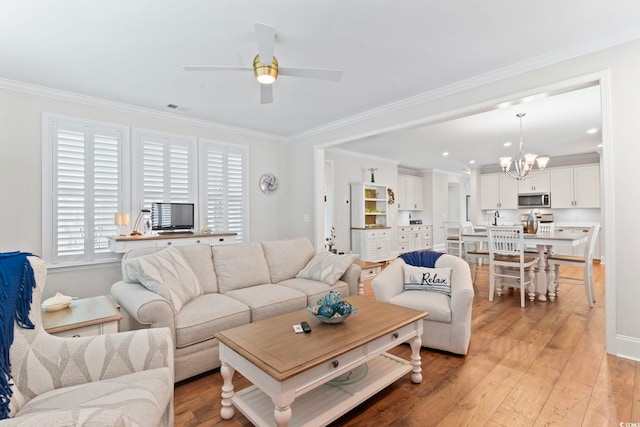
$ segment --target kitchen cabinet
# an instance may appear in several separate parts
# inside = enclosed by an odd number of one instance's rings
[[[424,187],[422,178],[408,175],[398,175],[398,187],[397,202],[398,210],[423,210],[423,193]]]
[[[530,172],[524,180],[518,181],[518,193],[521,194],[544,193],[550,192],[550,173],[547,169],[542,171],[536,171]]]
[[[390,228],[382,229],[352,229],[352,251],[360,256],[359,257],[362,261],[376,262],[385,261],[390,259]]]
[[[518,181],[502,173],[495,174],[483,174],[480,178],[481,210],[508,209],[517,209]]]
[[[551,206],[553,209],[564,208],[600,208],[600,180],[599,171],[600,167],[597,165],[588,165],[565,168],[555,168],[550,170],[550,182]]]
[[[430,249],[433,247],[432,231],[432,225],[410,225],[408,226],[402,226],[398,227],[398,248],[400,253],[410,252],[412,251]]]

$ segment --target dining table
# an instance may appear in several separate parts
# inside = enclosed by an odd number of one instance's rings
[[[554,279],[554,272],[549,270],[547,260],[547,256],[552,253],[554,247],[562,246],[569,247],[575,247],[587,241],[588,237],[588,233],[579,233],[560,231],[553,231],[555,232],[534,234],[532,233],[523,233],[525,244],[530,245],[535,245],[538,253],[538,263],[535,269],[535,285],[537,297],[539,301],[547,301],[548,297],[552,302],[555,298],[556,294]],[[464,242],[476,242],[488,244],[488,235],[486,231],[478,231],[471,233],[462,233],[461,237]]]

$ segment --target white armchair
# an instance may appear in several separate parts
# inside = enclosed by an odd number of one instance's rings
[[[173,426],[173,397],[174,393],[173,346],[169,330],[165,328],[78,338],[65,338],[49,335],[42,326],[40,303],[47,272],[46,264],[39,258],[29,257],[36,280],[29,317],[36,329],[25,329],[15,325],[13,343],[10,348],[11,371],[13,382],[8,418],[0,421],[0,426],[88,425],[95,426],[125,426],[134,425]]]
[[[376,299],[395,304],[428,312],[429,314],[424,320],[422,340],[422,346],[446,351],[463,355],[467,354],[471,333],[471,319],[474,291],[469,266],[466,261],[454,255],[442,254],[435,263],[435,268],[451,268],[451,296],[439,293],[420,290],[412,290],[404,291],[404,259],[398,258],[392,262],[379,274],[372,280],[372,287]]]

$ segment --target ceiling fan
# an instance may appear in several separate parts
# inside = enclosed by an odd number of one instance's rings
[[[260,84],[261,92],[261,104],[273,103],[273,90],[272,85],[276,80],[279,75],[285,76],[335,81],[339,81],[342,75],[342,71],[338,70],[285,67],[279,67],[278,61],[273,55],[276,33],[274,28],[261,23],[254,22],[258,48],[258,52],[253,61],[253,67],[241,66],[221,66],[197,65],[183,66],[182,68],[187,71],[253,71],[257,80]],[[265,58],[271,59],[270,63],[262,62]]]

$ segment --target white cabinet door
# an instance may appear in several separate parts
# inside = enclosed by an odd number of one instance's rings
[[[550,182],[551,202],[552,208],[600,208],[600,188],[599,165],[587,165],[570,168],[564,168],[552,169],[550,172]]]
[[[542,171],[536,171],[532,172],[528,175],[526,179],[518,181],[518,194],[544,193],[550,191],[550,174],[548,170]]]
[[[573,192],[573,168],[559,168],[550,170],[550,183],[551,205],[552,208],[572,208],[574,203]]]
[[[597,165],[574,167],[574,207],[583,208],[600,208],[600,189],[599,166]]]
[[[399,185],[398,190],[398,210],[423,210],[423,180],[421,177],[417,177],[405,175],[398,175],[398,181]]]
[[[423,210],[423,196],[424,186],[422,178],[417,177],[412,179],[413,182],[411,194],[412,194],[410,202],[412,202],[413,210]]]
[[[500,173],[496,174],[483,174],[480,179],[481,187],[481,209],[485,210],[506,209],[517,209],[518,181],[503,174]]]
[[[483,174],[480,178],[481,209],[484,210],[498,209],[500,201],[499,186],[499,174]]]
[[[518,191],[518,181],[505,175],[499,175],[500,190],[499,193],[500,200],[499,205],[500,209],[518,209],[518,197],[517,199]]]
[[[408,176],[402,175],[398,175],[398,188],[396,194],[395,194],[398,210],[408,210],[407,181]]]

